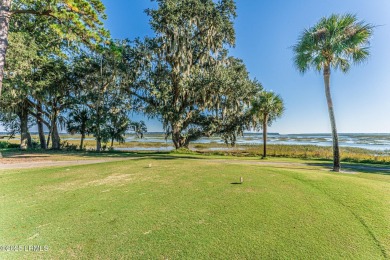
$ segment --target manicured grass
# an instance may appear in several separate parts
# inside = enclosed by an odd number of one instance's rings
[[[374,173],[337,174],[315,165],[313,161],[298,161],[290,166],[276,164],[281,160],[268,160],[276,165],[261,165],[252,158],[243,160],[191,155],[140,155],[140,157],[119,162],[91,165],[43,169],[0,171],[0,245],[49,245],[49,252],[0,252],[0,259],[31,258],[64,259],[74,258],[81,259],[241,259],[247,258],[304,259],[381,259],[390,257],[390,176],[379,171]],[[234,184],[241,176],[245,179],[243,184]]]

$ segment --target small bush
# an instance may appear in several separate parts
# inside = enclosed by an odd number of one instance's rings
[[[21,147],[19,146],[21,145],[13,143],[9,143],[8,148],[16,149]]]
[[[182,147],[182,148],[177,149],[171,152],[171,153],[184,154],[196,154],[196,152],[194,152],[187,148]]]
[[[32,140],[32,147],[30,148],[35,149],[36,149],[40,147],[40,142],[36,141],[37,140]]]
[[[8,148],[9,146],[9,142],[1,141],[0,142],[0,149]]]
[[[0,141],[0,149],[4,149],[9,148],[13,149],[18,148],[21,146],[18,144],[11,143],[7,141]]]

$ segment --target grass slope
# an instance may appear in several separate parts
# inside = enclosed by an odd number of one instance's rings
[[[127,259],[131,258],[174,259],[225,259],[270,258],[382,259],[390,257],[390,176],[382,174],[338,174],[329,172],[320,167],[295,165],[289,168],[269,165],[259,165],[247,160],[231,164],[226,160],[206,159],[195,156],[191,158],[176,155],[137,159],[93,165],[43,169],[0,171],[0,245],[49,245],[49,252],[0,252],[0,259],[30,258],[34,257],[56,259]],[[239,185],[231,184],[238,181],[242,175],[245,183]]]

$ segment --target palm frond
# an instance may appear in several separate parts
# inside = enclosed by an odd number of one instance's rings
[[[309,29],[305,29],[298,39],[298,43],[293,46],[294,56],[294,63],[297,69],[302,73],[306,72],[310,67],[320,72],[327,64],[335,69],[339,69],[343,72],[347,72],[352,63],[357,64],[362,63],[369,55],[369,40],[373,33],[373,26],[357,19],[356,15],[352,14],[343,14],[345,15],[332,14],[331,16],[322,18],[318,23]]]

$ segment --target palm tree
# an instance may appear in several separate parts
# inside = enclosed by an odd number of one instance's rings
[[[125,141],[125,136],[126,132],[129,128],[130,121],[126,113],[119,113],[117,114],[111,114],[107,121],[109,122],[107,123],[103,129],[102,133],[103,137],[103,141],[105,142],[110,140],[111,142],[111,148],[113,148],[114,142],[115,140],[119,142],[120,143],[124,143]]]
[[[262,128],[263,132],[263,158],[266,158],[267,154],[267,127],[272,125],[273,122],[278,118],[282,116],[285,109],[282,98],[278,95],[272,92],[262,91],[258,97],[254,98],[252,103],[251,116],[252,125],[256,128]]]
[[[130,125],[130,129],[135,132],[137,138],[143,139],[142,138],[144,137],[144,133],[148,132],[147,131],[147,127],[144,121],[139,121],[141,122],[131,122]]]
[[[69,115],[69,118],[67,122],[67,131],[72,134],[78,133],[81,134],[80,147],[80,149],[83,149],[83,145],[86,134],[89,134],[90,130],[88,127],[88,123],[90,119],[90,114],[88,110],[84,108],[80,109],[76,109],[72,111]]]
[[[298,43],[293,47],[294,53],[294,62],[298,70],[302,73],[304,73],[311,68],[323,73],[326,97],[332,130],[333,146],[333,171],[340,172],[340,155],[335,117],[330,89],[330,79],[331,69],[339,69],[346,74],[352,63],[358,64],[364,61],[369,55],[368,47],[370,38],[373,31],[373,26],[357,20],[356,16],[351,14],[341,15],[334,14],[327,18],[323,18],[314,26],[304,31],[298,40]]]

